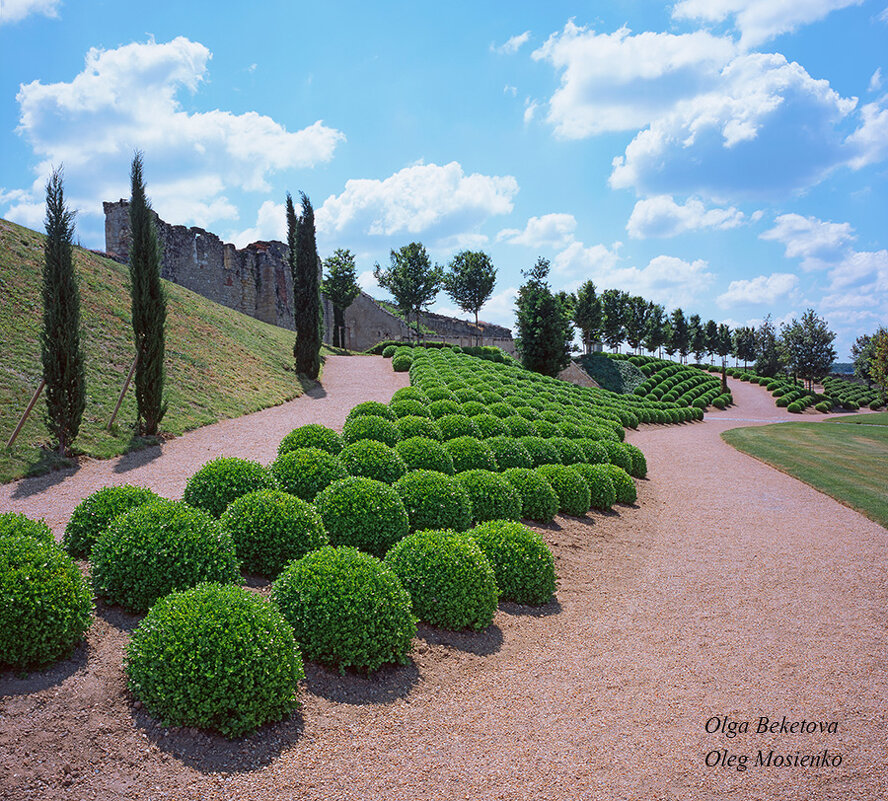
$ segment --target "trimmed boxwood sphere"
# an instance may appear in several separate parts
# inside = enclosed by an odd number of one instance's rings
[[[370,439],[382,442],[387,445],[392,446],[402,438],[395,423],[384,417],[373,415],[361,415],[346,421],[343,430],[343,441],[348,444],[365,439]]]
[[[405,372],[409,371],[413,363],[413,357],[405,352],[394,356],[392,360],[392,367],[395,372]]]
[[[429,405],[429,411],[433,419],[438,419],[447,415],[457,414],[462,416],[462,407],[457,401],[445,398],[438,400],[433,400]]]
[[[587,481],[590,492],[590,507],[603,511],[610,510],[617,498],[613,481],[610,474],[610,464],[579,464],[571,466]]]
[[[361,440],[345,447],[339,456],[340,461],[350,475],[371,478],[389,484],[393,483],[407,471],[407,467],[404,461],[394,449],[380,442],[373,440]]]
[[[378,559],[353,548],[328,546],[290,564],[274,584],[271,597],[293,627],[296,639],[307,658],[334,665],[343,670],[349,667],[372,672],[384,664],[406,662],[416,631],[416,619],[412,613],[410,596],[392,570]]]
[[[82,575],[70,556],[62,551],[56,544],[27,535],[0,535],[0,649],[0,662],[21,669],[32,666],[41,666],[65,656],[83,637],[91,623],[93,606],[91,593]]]
[[[391,401],[390,406],[397,419],[407,416],[414,416],[430,418],[430,414],[425,404],[415,400],[407,399],[397,401]]]
[[[230,502],[239,497],[253,491],[266,488],[274,488],[274,479],[268,469],[256,462],[235,457],[219,457],[205,464],[187,480],[182,500],[189,505],[203,510],[217,518],[223,513]]]
[[[385,404],[378,401],[367,401],[358,404],[351,409],[348,414],[346,420],[349,421],[361,416],[378,416],[392,421],[396,418],[393,410]]]
[[[461,414],[449,414],[438,418],[436,422],[442,434],[442,439],[446,441],[462,437],[472,437],[476,438],[480,437],[480,431],[473,421],[468,417]]]
[[[623,443],[603,442],[603,446],[607,450],[609,463],[617,465],[622,468],[628,473],[632,468],[632,458],[626,449]]]
[[[507,436],[495,436],[484,441],[493,453],[500,471],[515,467],[522,467],[529,468],[533,466],[532,459],[526,448],[515,438]]]
[[[593,464],[598,464],[609,463],[609,456],[608,451],[603,442],[599,440],[589,439],[580,439],[575,441],[582,449],[588,463]]]
[[[492,566],[475,541],[469,536],[449,530],[424,530],[415,532],[394,546],[385,558],[385,562],[399,578],[410,595],[414,612],[423,620],[431,624],[454,630],[469,628],[479,630],[491,625],[496,610],[499,593]]]
[[[409,518],[411,532],[419,529],[444,528],[460,531],[466,531],[471,524],[472,516],[471,498],[461,484],[453,478],[442,473],[428,470],[417,470],[408,473],[396,482],[394,487],[402,499]]]
[[[109,602],[138,613],[146,611],[160,598],[175,590],[187,589],[205,581],[236,584],[240,579],[239,566],[231,536],[222,531],[218,521],[207,513],[185,503],[161,499],[140,506],[114,519],[97,540],[93,548],[91,577],[94,591]]]
[[[293,430],[283,438],[278,448],[278,455],[291,451],[306,448],[316,448],[337,455],[342,449],[343,445],[341,437],[336,431],[319,424],[307,424]]]
[[[416,436],[403,440],[395,445],[395,449],[406,465],[408,470],[433,470],[453,476],[454,470],[452,458],[439,441],[420,436]]]
[[[478,469],[496,471],[498,466],[491,450],[484,441],[472,436],[465,436],[452,439],[444,443],[444,447],[453,460],[454,469],[456,473]]]
[[[306,501],[312,502],[317,494],[333,482],[348,477],[348,472],[338,458],[327,452],[314,448],[305,448],[283,454],[271,464],[271,471],[281,489]]]
[[[234,542],[236,553],[244,570],[271,578],[277,576],[287,563],[327,544],[328,540],[321,517],[313,506],[297,497],[281,490],[260,490],[238,498],[232,502],[220,519],[221,528]]]
[[[503,418],[503,425],[507,434],[512,437],[519,438],[536,435],[536,429],[533,423],[518,415],[514,415]]]
[[[397,420],[396,425],[402,440],[418,436],[434,439],[439,441],[443,439],[442,434],[436,422],[428,418],[413,416],[406,416]]]
[[[586,480],[576,471],[567,465],[545,464],[534,469],[551,484],[559,499],[559,510],[566,514],[577,516],[583,516],[589,511],[591,504],[590,491]]]
[[[44,520],[35,521],[21,513],[8,512],[0,514],[0,538],[6,537],[27,536],[51,544],[55,543],[53,533]]]
[[[502,599],[522,604],[535,605],[545,604],[550,600],[556,589],[556,578],[554,560],[552,553],[542,536],[519,523],[500,520],[494,520],[477,526],[468,532],[491,563]]]
[[[532,460],[534,467],[546,464],[561,464],[560,454],[556,446],[548,440],[533,436],[519,438],[520,443],[526,448]]]
[[[389,485],[365,477],[351,477],[333,483],[316,497],[315,506],[320,514],[332,545],[343,545],[352,546],[377,556],[383,556],[389,548],[408,533],[409,523],[407,512],[399,494]]]
[[[115,517],[147,502],[159,499],[158,495],[149,489],[127,485],[101,488],[82,500],[74,510],[65,530],[62,546],[74,558],[87,558],[97,538]]]
[[[631,476],[618,465],[604,465],[608,470],[616,491],[617,503],[628,504],[634,504],[637,498],[637,490],[634,482]]]
[[[297,683],[304,675],[302,660],[290,626],[274,604],[243,588],[203,582],[196,587],[161,598],[135,630],[126,649],[125,670],[131,692],[162,725],[190,726],[217,730],[230,739],[248,733],[267,722],[280,720],[296,708]]]
[[[505,429],[499,417],[489,414],[483,413],[473,416],[471,419],[478,429],[480,436],[486,439],[505,434]]]
[[[586,462],[584,450],[580,444],[581,439],[572,439],[565,437],[553,437],[547,441],[555,447],[560,458],[561,463],[570,465]]]
[[[472,470],[460,473],[456,476],[471,498],[473,519],[475,523],[491,520],[517,520],[521,518],[522,504],[521,497],[514,487],[498,473],[485,470]]]
[[[623,447],[630,457],[631,461],[631,469],[627,471],[633,478],[645,478],[647,473],[647,465],[645,457],[643,453],[637,446],[624,442]]]
[[[521,517],[547,524],[553,520],[559,508],[559,499],[557,494],[550,483],[533,469],[523,468],[512,468],[504,471],[503,476],[517,489],[522,501],[522,508]]]
[[[420,389],[413,386],[399,388],[393,395],[391,400],[391,404],[405,400],[411,400],[419,402],[427,406],[430,401],[429,397]]]

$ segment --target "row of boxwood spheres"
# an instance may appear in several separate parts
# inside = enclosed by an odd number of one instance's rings
[[[832,410],[833,404],[826,396],[807,391],[803,383],[792,378],[781,376],[769,377],[757,375],[753,372],[736,368],[727,368],[725,373],[742,381],[763,386],[772,394],[778,407],[785,408],[792,413],[802,413],[806,407],[815,406],[817,411],[826,412]]]
[[[611,358],[618,359],[622,357],[638,367],[647,378],[633,390],[634,394],[642,397],[677,403],[684,406],[691,406],[704,410],[711,405],[721,409],[733,401],[728,393],[722,393],[720,380],[701,369],[692,365],[678,364],[672,361],[643,356],[626,356],[622,354],[611,354]]]

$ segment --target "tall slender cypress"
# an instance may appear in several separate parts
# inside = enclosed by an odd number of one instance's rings
[[[166,300],[160,277],[161,254],[151,208],[146,196],[142,168],[142,153],[136,153],[132,163],[130,213],[131,240],[129,258],[132,299],[132,319],[136,353],[138,361],[135,376],[135,386],[139,432],[148,435],[155,435],[167,408],[163,395],[164,371]]]
[[[73,264],[73,213],[65,206],[61,168],[53,171],[46,187],[46,228],[45,255],[42,279],[43,325],[41,336],[41,353],[46,394],[46,426],[57,441],[59,454],[64,457],[78,433],[86,401],[85,382],[85,362],[80,340],[80,295]]]
[[[302,216],[296,217],[291,195],[287,194],[287,212],[289,257],[294,289],[294,311],[296,334],[294,350],[296,372],[316,380],[320,371],[320,350],[322,338],[322,323],[320,297],[319,266],[313,208],[308,197],[301,192]]]

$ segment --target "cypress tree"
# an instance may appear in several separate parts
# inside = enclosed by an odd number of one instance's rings
[[[64,456],[78,433],[86,400],[84,359],[80,339],[80,295],[73,264],[73,214],[65,206],[61,169],[54,170],[46,186],[46,228],[45,255],[42,279],[43,325],[41,336],[41,353],[46,394],[46,426],[57,441],[59,455]]]
[[[289,261],[293,281],[296,340],[294,346],[295,370],[311,379],[316,379],[320,371],[320,350],[322,339],[322,324],[315,226],[313,209],[308,197],[301,192],[302,213],[300,217],[296,216],[292,198],[288,192],[287,203]]]
[[[137,404],[137,422],[140,433],[147,435],[156,435],[167,406],[163,397],[164,371],[166,300],[160,277],[161,254],[151,208],[145,193],[141,153],[136,153],[132,163],[130,213],[131,242],[129,253],[129,262],[132,298],[132,320],[137,361],[135,388]]]

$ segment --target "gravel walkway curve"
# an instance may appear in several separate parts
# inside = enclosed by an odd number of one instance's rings
[[[84,648],[42,677],[23,679],[0,673],[0,752],[16,756],[0,766],[0,799],[276,799],[618,799],[874,801],[888,797],[888,666],[888,531],[804,484],[730,448],[718,435],[736,425],[792,419],[760,388],[732,381],[736,405],[695,425],[645,427],[628,435],[647,455],[650,480],[639,482],[638,506],[581,519],[563,517],[542,531],[554,550],[561,580],[556,602],[537,612],[502,604],[492,628],[475,635],[422,627],[411,665],[383,670],[372,679],[331,673],[310,664],[300,714],[234,744],[200,732],[163,730],[130,706],[118,660],[134,619],[102,609]],[[838,766],[756,766],[757,753],[784,755],[842,755]],[[755,734],[760,719],[826,722],[828,732]],[[706,729],[707,720],[725,716],[750,728],[733,739]],[[738,770],[737,754],[749,756],[746,770]]]

